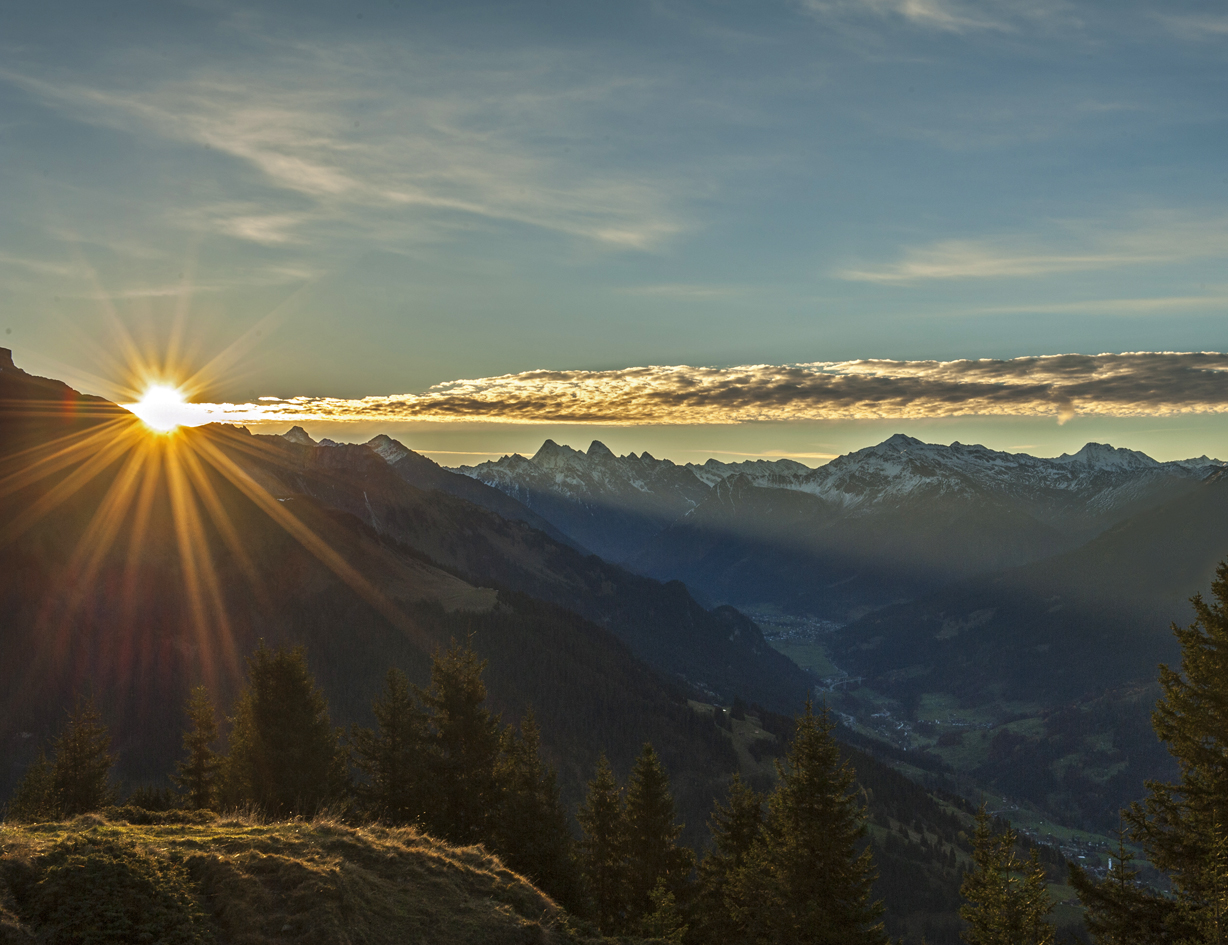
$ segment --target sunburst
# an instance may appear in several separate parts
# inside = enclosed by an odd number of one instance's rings
[[[267,516],[341,580],[403,630],[410,628],[408,618],[331,546],[274,498],[244,467],[280,456],[275,449],[223,431],[191,430],[209,420],[190,395],[204,387],[201,371],[191,372],[167,356],[155,371],[148,357],[129,362],[127,389],[136,397],[122,414],[112,408],[96,418],[86,418],[74,433],[27,448],[0,461],[0,500],[8,498],[9,513],[0,520],[0,550],[14,543],[46,517],[90,487],[102,493],[97,502],[91,493],[88,512],[67,565],[67,594],[44,605],[50,639],[45,659],[65,658],[72,648],[74,619],[89,603],[109,552],[120,549],[123,575],[119,580],[120,609],[131,617],[141,592],[140,576],[153,521],[151,510],[160,506],[169,514],[188,627],[202,680],[211,685],[239,673],[239,655],[229,616],[223,566],[246,577],[258,600],[268,600],[258,570],[218,489],[231,487],[250,502],[253,513]],[[135,627],[126,639],[116,640],[107,658],[122,675],[124,661],[141,660]],[[48,405],[24,404],[21,409],[33,419],[48,416]],[[26,676],[26,685],[37,685],[37,669]]]

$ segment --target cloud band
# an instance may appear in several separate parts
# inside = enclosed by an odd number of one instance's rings
[[[535,423],[706,424],[793,420],[930,418],[965,416],[1052,416],[1062,421],[1076,415],[1143,416],[1228,412],[1228,353],[1180,353],[1068,354],[999,360],[919,361],[867,360],[731,367],[651,366],[602,371],[543,370],[439,384],[421,393],[342,399],[325,397],[263,398],[257,403],[195,405],[201,419],[243,423],[325,421],[334,422],[475,421]]]

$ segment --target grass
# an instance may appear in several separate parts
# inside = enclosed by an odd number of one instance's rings
[[[821,678],[831,676],[837,673],[837,667],[828,659],[825,648],[821,644],[805,642],[796,643],[787,641],[769,641],[771,646],[801,667]]]
[[[0,943],[48,941],[97,945],[162,942],[171,945],[296,943],[300,944],[429,942],[435,945],[581,942],[567,914],[542,892],[480,847],[452,847],[410,828],[354,827],[330,819],[269,823],[251,817],[184,814],[126,816],[122,810],[107,815],[87,815],[62,823],[0,825]]]

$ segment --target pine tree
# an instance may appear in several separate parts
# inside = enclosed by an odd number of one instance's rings
[[[651,744],[646,743],[633,768],[627,785],[625,809],[626,831],[625,842],[626,893],[624,922],[628,929],[634,929],[642,918],[652,911],[651,894],[659,883],[675,899],[681,894],[694,863],[693,852],[677,843],[683,827],[675,822],[676,812],[667,774]]]
[[[727,806],[716,805],[709,821],[713,847],[700,863],[698,871],[698,893],[695,914],[702,940],[714,942],[732,942],[737,936],[735,925],[727,904],[730,882],[744,865],[759,834],[762,823],[762,798],[735,774],[730,783]]]
[[[552,896],[568,905],[577,905],[578,895],[572,837],[561,801],[555,772],[543,763],[540,754],[540,734],[531,709],[521,721],[519,736],[509,727],[504,731],[500,763],[496,773],[503,801],[494,825],[492,843],[507,865],[531,879]]]
[[[1197,594],[1192,600],[1196,620],[1188,627],[1171,626],[1182,648],[1180,672],[1160,666],[1161,697],[1152,718],[1155,731],[1179,764],[1180,780],[1177,784],[1148,782],[1149,797],[1126,812],[1130,836],[1142,845],[1149,862],[1170,876],[1174,895],[1166,902],[1141,891],[1122,905],[1143,913],[1152,924],[1164,925],[1169,940],[1214,943],[1228,940],[1228,868],[1224,851],[1228,829],[1228,561],[1218,565],[1211,604]]]
[[[496,770],[503,742],[499,718],[485,708],[486,690],[481,676],[485,667],[470,647],[462,648],[454,642],[447,652],[436,654],[432,668],[432,686],[421,698],[431,713],[432,734],[428,756],[433,794],[427,814],[427,828],[435,835],[458,844],[473,844],[488,841],[493,832],[495,816],[503,801]]]
[[[1016,834],[1008,829],[995,835],[988,813],[983,806],[978,813],[974,845],[974,869],[966,877],[960,889],[966,901],[959,914],[970,926],[961,934],[970,945],[1052,945],[1055,930],[1044,920],[1052,910],[1043,872],[1034,849],[1028,862],[1020,861],[1015,853]]]
[[[191,728],[183,734],[183,745],[188,757],[177,765],[177,773],[170,778],[176,786],[187,793],[188,806],[196,810],[205,810],[214,807],[217,799],[217,783],[222,759],[214,749],[218,736],[215,708],[204,686],[197,686],[190,695],[186,709]]]
[[[54,760],[52,764],[52,788],[56,805],[62,815],[71,816],[96,810],[114,801],[115,793],[109,782],[109,774],[115,758],[109,753],[110,737],[91,699],[79,700],[75,708],[70,714],[66,730],[54,741]]]
[[[625,851],[626,847],[626,817],[622,795],[605,754],[600,758],[594,779],[589,783],[586,797],[576,816],[583,831],[579,847],[580,872],[585,882],[591,903],[589,913],[603,933],[612,933],[623,926],[626,883]]]
[[[29,767],[17,787],[5,810],[5,817],[10,820],[24,822],[39,822],[57,819],[60,815],[60,809],[55,797],[52,765],[43,752]]]
[[[359,787],[359,794],[376,815],[394,824],[423,822],[427,806],[429,768],[427,760],[428,742],[427,713],[419,704],[406,677],[400,670],[393,668],[388,671],[381,697],[373,702],[373,711],[377,721],[377,730],[356,729],[352,737],[356,766],[367,776],[367,782]]]
[[[1118,850],[1103,881],[1091,877],[1077,864],[1069,863],[1069,880],[1085,908],[1084,923],[1098,945],[1134,945],[1146,942],[1163,942],[1166,936],[1166,919],[1173,906],[1171,901],[1158,894],[1143,888],[1137,883],[1137,872],[1130,864],[1134,858],[1125,845],[1125,829],[1119,831]]]
[[[839,749],[831,735],[834,725],[825,707],[815,716],[809,703],[798,721],[794,739],[784,763],[777,762],[778,783],[770,798],[762,831],[730,885],[730,913],[742,932],[743,940],[756,943],[788,942],[803,945],[876,945],[887,942],[881,921],[882,905],[870,899],[875,873],[868,845],[859,852],[865,834],[864,809],[855,799],[853,770],[840,759]]]
[[[1110,877],[1100,883],[1074,868],[1071,880],[1092,917],[1088,924],[1102,942],[1110,942],[1125,929],[1135,929],[1133,942],[1221,943],[1228,937],[1228,561],[1218,565],[1210,604],[1197,594],[1192,600],[1196,620],[1188,627],[1171,626],[1182,648],[1180,671],[1160,666],[1161,697],[1152,718],[1156,733],[1179,763],[1179,783],[1147,782],[1149,797],[1124,812],[1129,837],[1141,845],[1148,860],[1171,879],[1172,896],[1161,896],[1136,884],[1133,875]]]
[[[346,785],[346,762],[338,732],[331,726],[326,700],[309,673],[303,649],[269,651],[262,643],[248,661],[248,685],[237,702],[225,772],[229,799],[238,803],[253,803],[272,816],[313,813],[324,805],[342,799]]]

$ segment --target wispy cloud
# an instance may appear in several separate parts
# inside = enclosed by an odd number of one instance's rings
[[[633,90],[636,81],[597,76],[577,62],[551,63],[548,58],[492,60],[477,68],[471,59],[451,63],[444,54],[341,45],[269,45],[263,58],[232,67],[202,66],[128,87],[76,83],[9,71],[0,75],[77,120],[209,149],[236,159],[257,175],[253,181],[283,191],[284,199],[215,209],[209,215],[215,231],[270,246],[302,241],[313,225],[346,225],[362,232],[388,228],[390,219],[436,229],[437,237],[462,221],[517,223],[620,248],[649,249],[681,230],[685,224],[671,208],[675,188],[653,180],[650,173],[629,174],[592,154],[580,161],[571,151],[592,146],[589,138],[573,130],[579,116]],[[388,76],[401,86],[390,91]],[[453,88],[439,79],[453,77]]]
[[[1159,17],[1160,22],[1173,34],[1183,39],[1194,41],[1218,41],[1228,34],[1228,16],[1221,14],[1194,15],[1166,14]]]
[[[949,33],[965,33],[991,31],[1006,32],[1016,30],[1021,23],[1051,22],[1059,18],[1068,22],[1071,17],[1069,3],[1036,0],[1004,2],[1000,0],[801,0],[801,7],[814,15],[824,17],[873,16],[879,18],[897,18],[920,28]]]
[[[1110,416],[1157,416],[1196,412],[1228,412],[1228,353],[1181,353],[1071,354],[998,360],[920,361],[863,360],[778,366],[752,365],[731,368],[654,366],[602,371],[538,371],[445,383],[421,393],[342,399],[322,397],[264,398],[257,404],[200,406],[201,418],[235,422],[353,421],[394,423],[415,420],[468,420],[537,423],[700,424],[790,420],[928,418],[979,415],[1014,416],[1052,416],[1062,421],[1079,414]]]
[[[843,279],[888,284],[906,284],[925,281],[1032,277],[1064,273],[1170,263],[1228,256],[1228,218],[1207,219],[1156,212],[1119,226],[1075,224],[1064,228],[1066,232],[1046,245],[1043,241],[1006,238],[976,240],[948,240],[906,249],[900,261],[872,266],[845,268],[836,274]]]
[[[1206,310],[1228,311],[1228,295],[1214,295],[1105,299],[986,307],[978,310],[982,314],[1048,313],[1093,314],[1141,314]]]

